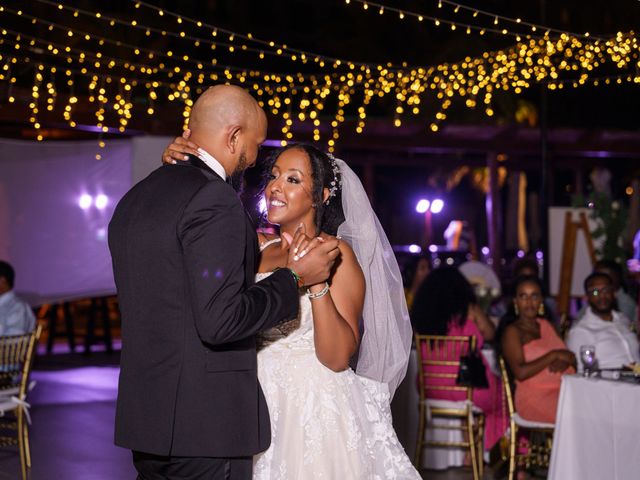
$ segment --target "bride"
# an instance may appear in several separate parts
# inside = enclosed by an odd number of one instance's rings
[[[404,376],[410,352],[411,332],[398,265],[390,246],[357,176],[345,163],[309,145],[289,145],[277,151],[269,161],[264,189],[268,223],[280,226],[280,236],[260,235],[262,254],[257,281],[285,265],[289,248],[300,258],[330,235],[339,236],[341,256],[328,283],[313,286],[301,293],[299,317],[262,333],[262,347],[258,353],[258,376],[267,401],[271,423],[272,441],[268,449],[254,457],[254,479],[420,479],[397,439],[391,423],[390,401],[394,391]],[[299,227],[309,234],[293,245],[289,244]],[[167,149],[187,153],[184,143],[179,139]],[[355,357],[358,363],[351,369],[349,360]]]

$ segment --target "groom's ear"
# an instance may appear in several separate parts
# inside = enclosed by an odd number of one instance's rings
[[[239,136],[241,132],[241,127],[238,125],[233,125],[228,129],[227,133],[226,142],[226,146],[230,153],[235,154],[238,148]]]

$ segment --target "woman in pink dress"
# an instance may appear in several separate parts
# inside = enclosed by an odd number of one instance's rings
[[[493,340],[495,332],[494,326],[477,303],[473,288],[457,268],[444,266],[434,270],[429,274],[416,294],[411,312],[411,316],[415,331],[420,334],[458,336],[475,336],[477,349],[481,349],[485,342]],[[485,413],[485,450],[489,450],[504,433],[507,425],[506,413],[503,408],[501,380],[492,373],[489,366],[483,357],[489,388],[473,388],[473,403]],[[426,388],[426,394],[428,398],[458,401],[465,400],[466,394],[461,391],[449,391]],[[431,366],[431,373],[456,373],[458,368],[454,366]],[[429,378],[429,385],[453,384],[452,380],[447,379]]]
[[[566,346],[549,321],[544,318],[544,311],[541,307],[543,299],[542,287],[537,276],[524,276],[516,280],[513,312],[505,315],[501,320],[497,334],[497,345],[516,381],[515,398],[515,407],[520,416],[528,420],[549,423],[554,423],[555,419],[562,374],[575,373],[576,359],[574,355]]]

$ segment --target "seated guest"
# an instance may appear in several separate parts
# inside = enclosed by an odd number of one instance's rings
[[[626,293],[622,285],[623,279],[623,271],[621,265],[614,261],[604,259],[596,262],[593,267],[592,273],[603,273],[610,277],[614,291],[614,301],[613,308],[625,315],[620,319],[626,322],[632,330],[636,330],[636,318],[637,312],[636,303],[630,295]],[[583,305],[576,315],[576,322],[581,321],[587,310],[587,305]]]
[[[35,328],[35,316],[30,306],[23,300],[16,296],[13,290],[15,275],[14,270],[10,264],[4,261],[0,261],[0,336],[14,335],[18,335],[30,332]]]
[[[520,416],[528,420],[541,422],[554,423],[555,419],[562,374],[575,372],[576,357],[565,345],[550,322],[546,319],[543,304],[543,290],[538,276],[527,276],[516,279],[512,311],[507,313],[501,320],[496,335],[496,346],[516,380],[515,399],[515,407]]]
[[[637,306],[636,301],[624,290],[624,275],[623,270],[620,264],[612,260],[603,259],[596,262],[593,268],[593,272],[603,273],[607,275],[611,278],[612,284],[614,291],[614,297],[617,304],[616,310],[624,314],[634,329],[637,318]]]
[[[505,287],[503,296],[499,302],[494,302],[489,312],[491,316],[501,318],[510,310],[514,293],[514,287],[513,282],[521,277],[528,276],[533,276],[540,277],[539,265],[535,257],[531,256],[526,256],[521,258],[517,258],[512,265],[512,277]],[[543,299],[543,307],[545,312],[545,316],[554,326],[559,326],[560,322],[555,301],[552,297],[545,295]]]
[[[475,336],[477,348],[481,349],[485,341],[493,341],[495,330],[494,326],[476,302],[472,287],[456,267],[446,267],[435,268],[426,278],[419,289],[414,300],[411,316],[415,331],[420,334],[459,336]],[[503,407],[501,392],[502,385],[500,379],[493,375],[484,357],[483,360],[489,387],[485,389],[473,389],[473,403],[485,413],[485,450],[490,449],[501,437],[507,424]],[[456,392],[433,389],[427,389],[426,394],[428,398],[462,401],[466,398],[463,391]],[[441,373],[456,373],[456,367],[443,367]],[[451,380],[442,379],[443,385]],[[429,383],[436,384],[435,380]]]
[[[584,287],[588,302],[588,306],[582,319],[570,329],[567,338],[567,346],[578,356],[582,345],[594,345],[599,368],[616,368],[636,362],[640,362],[640,355],[638,342],[636,337],[629,327],[629,322],[625,315],[613,309],[615,287],[611,278],[607,274],[595,272],[591,274],[585,279]]]

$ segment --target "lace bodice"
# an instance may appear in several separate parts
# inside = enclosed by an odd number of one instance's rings
[[[313,323],[311,303],[307,295],[301,292],[300,299],[300,306],[297,318],[286,321],[258,335],[258,348],[261,349],[276,342],[283,345],[302,347],[303,346],[309,346],[313,347]],[[267,272],[256,274],[256,281],[259,281],[270,276],[273,272]]]

